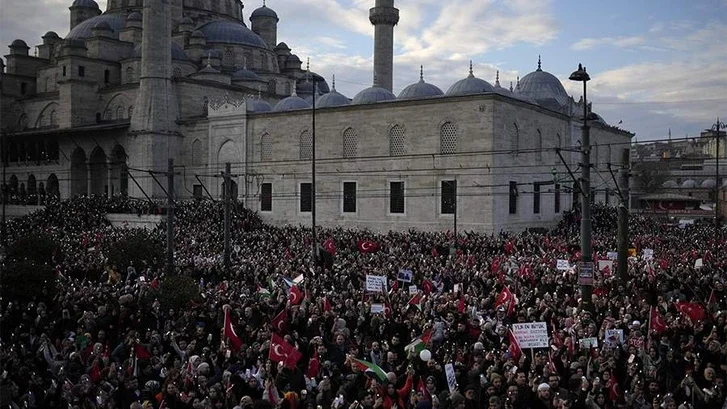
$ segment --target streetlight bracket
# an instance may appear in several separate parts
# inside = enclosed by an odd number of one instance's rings
[[[565,167],[572,179],[574,183],[578,185],[579,190],[585,199],[588,199],[588,193],[584,192],[580,180],[576,178],[574,174],[568,165],[561,153],[561,149],[560,148],[556,148],[556,152],[560,159],[562,163]]]

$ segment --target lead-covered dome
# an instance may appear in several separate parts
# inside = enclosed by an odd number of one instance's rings
[[[99,9],[99,7],[96,1],[92,0],[74,0],[71,7],[85,7]]]
[[[538,68],[534,71],[524,76],[520,81],[520,93],[537,101],[546,105],[553,102],[562,107],[568,105],[568,96],[561,82],[554,75],[542,70],[541,65],[540,56],[538,62]]]
[[[318,97],[316,101],[316,106],[322,108],[342,106],[350,104],[350,99],[343,95],[338,92],[335,87],[335,76],[333,76],[332,83],[332,89],[327,93]]]
[[[264,81],[259,75],[245,67],[244,67],[232,73],[232,81]]]
[[[715,179],[710,179],[712,178],[704,180],[701,184],[701,188],[708,189],[713,189],[716,187],[716,183]]]
[[[310,104],[302,98],[298,96],[295,87],[292,95],[278,102],[273,109],[274,112],[279,112],[297,110],[312,108]]]
[[[369,104],[386,101],[395,100],[396,96],[391,92],[386,89],[381,87],[377,85],[375,85],[361,91],[355,96],[351,102],[352,105],[361,104]]]
[[[420,99],[436,97],[444,95],[441,89],[434,85],[425,82],[423,78],[423,65],[420,68],[420,80],[416,83],[409,85],[401,91],[398,97],[399,100],[416,99]]]
[[[128,15],[126,20],[129,21],[142,21],[143,19],[143,17],[141,13],[137,11],[134,11]]]
[[[499,81],[499,69],[496,74],[496,79],[495,84],[493,87],[495,93],[506,96],[510,97],[514,97],[513,92],[509,89],[502,87]]]
[[[273,18],[279,21],[278,15],[277,14],[273,9],[269,8],[264,4],[263,5],[263,6],[256,9],[251,13],[250,19],[258,18],[263,17]]]
[[[196,29],[200,31],[204,34],[208,43],[221,43],[247,45],[260,48],[267,49],[267,46],[263,39],[240,22],[224,20],[220,20],[207,23]]]
[[[489,92],[494,92],[494,87],[486,81],[474,76],[473,72],[472,61],[470,61],[470,68],[468,77],[465,78],[454,83],[445,94],[449,96],[460,95],[468,95],[479,94]]]
[[[188,61],[188,57],[182,47],[176,43],[172,41],[171,44],[171,54],[172,60],[184,61]],[[134,49],[133,58],[142,58],[142,44],[137,44]]]
[[[85,39],[93,36],[93,29],[96,25],[103,22],[107,23],[113,32],[113,37],[118,38],[119,31],[125,27],[125,21],[123,17],[119,15],[107,14],[109,15],[100,15],[86,20],[80,23],[73,28],[66,37],[66,39]]]
[[[667,180],[662,184],[662,188],[665,188],[669,189],[678,188],[678,184],[673,180]]]
[[[695,181],[691,179],[687,179],[689,180],[684,181],[681,186],[683,188],[691,189],[696,188],[697,185]]]
[[[270,104],[258,96],[257,98],[253,99],[247,101],[247,110],[251,112],[268,112],[272,110],[272,108]]]

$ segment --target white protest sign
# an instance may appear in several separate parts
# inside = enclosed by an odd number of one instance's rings
[[[694,269],[699,269],[703,267],[703,260],[704,259],[700,258],[695,261]]]
[[[378,303],[372,303],[371,306],[371,313],[373,314],[380,313],[384,313],[384,304]]]
[[[416,294],[418,291],[418,289],[416,285],[410,285],[409,288],[409,294],[412,295]]]
[[[611,347],[614,347],[620,344],[623,344],[624,340],[624,331],[621,329],[606,329],[604,337],[604,344]]]
[[[653,255],[654,253],[653,249],[651,249],[645,248],[642,253],[642,259],[648,261],[653,259]]]
[[[613,260],[599,260],[598,263],[598,267],[599,271],[603,272],[607,267],[610,272],[613,272]]]
[[[459,292],[460,286],[459,284],[454,284],[453,291],[455,293]]]
[[[402,269],[400,269],[397,276],[397,280],[400,281],[409,283],[411,282],[413,277],[413,273],[412,270]]]
[[[386,288],[386,277],[382,276],[366,275],[366,292],[384,292]]]
[[[568,260],[563,260],[559,259],[558,261],[557,259],[557,270],[568,270],[570,267]]]
[[[304,277],[302,273],[295,278],[294,277],[293,281],[295,284],[299,284],[303,282],[304,281]]]
[[[618,258],[618,253],[616,252],[607,252],[607,259],[610,260],[617,260]]]
[[[445,365],[445,370],[447,381],[448,386],[450,393],[454,392],[457,386],[456,379],[455,371],[452,363],[449,363]]]
[[[578,341],[581,348],[592,348],[590,347],[597,348],[598,346],[598,339],[595,337],[587,337],[589,338],[584,338]]]
[[[512,329],[513,334],[517,340],[519,345],[522,349],[535,348],[547,348],[549,345],[547,324],[544,322],[534,322],[532,323],[523,323],[513,324]]]

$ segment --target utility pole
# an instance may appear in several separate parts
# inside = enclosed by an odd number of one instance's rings
[[[312,271],[316,271],[318,255],[318,249],[316,225],[316,106],[317,82],[314,77],[313,82],[314,90],[312,100],[312,137],[311,146],[312,150],[311,159],[311,211],[312,235],[311,245],[312,247]]]
[[[619,175],[619,195],[620,201],[618,209],[618,260],[617,275],[620,282],[625,283],[628,279],[628,249],[629,245],[628,222],[630,206],[629,200],[630,156],[630,148],[624,148],[621,157],[622,164]]]
[[[168,199],[167,220],[167,275],[171,277],[174,273],[174,175],[174,162],[173,158],[168,158],[168,169],[167,176],[168,180],[167,195]]]
[[[9,190],[6,181],[6,171],[8,158],[6,138],[7,137],[7,133],[6,129],[2,129],[2,133],[0,136],[0,148],[2,156],[2,190],[1,188],[2,200],[2,247],[4,251],[7,249],[7,241],[6,218],[6,208],[9,197]]]
[[[715,133],[716,142],[715,159],[715,225],[716,229],[715,236],[716,240],[719,240],[720,234],[720,189],[721,191],[719,163],[720,155],[720,135],[721,129],[726,129],[727,125],[718,118],[712,129]]]
[[[230,252],[230,225],[231,191],[231,162],[226,162],[225,169],[223,186],[224,204],[224,264],[225,272],[229,275],[231,269]]]

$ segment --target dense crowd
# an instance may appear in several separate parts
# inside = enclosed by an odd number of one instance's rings
[[[567,213],[558,227],[546,233],[492,234],[406,231],[380,234],[359,230],[322,230],[318,237],[320,263],[312,268],[310,230],[296,226],[274,227],[262,223],[256,214],[236,205],[233,211],[232,270],[223,269],[222,206],[211,201],[177,202],[175,232],[175,274],[191,275],[203,300],[179,309],[163,308],[159,300],[148,301],[147,294],[166,280],[163,267],[135,264],[108,268],[104,254],[131,230],[112,227],[104,217],[108,211],[136,213],[149,205],[114,199],[89,198],[49,203],[45,209],[9,224],[11,241],[35,231],[48,233],[62,247],[55,264],[58,290],[53,299],[1,300],[0,401],[3,408],[110,408],[319,409],[634,408],[723,408],[727,356],[724,278],[727,274],[727,235],[708,224],[676,226],[635,214],[631,216],[628,278],[621,281],[609,261],[596,268],[592,308],[582,308],[575,265],[579,258],[578,213]],[[593,210],[593,247],[596,260],[605,260],[616,250],[615,209],[596,205]],[[521,323],[546,323],[547,346],[526,349],[513,331]],[[379,292],[367,285],[367,277],[387,277]],[[163,241],[164,224],[154,233]],[[568,268],[558,269],[559,260],[566,260]]]

